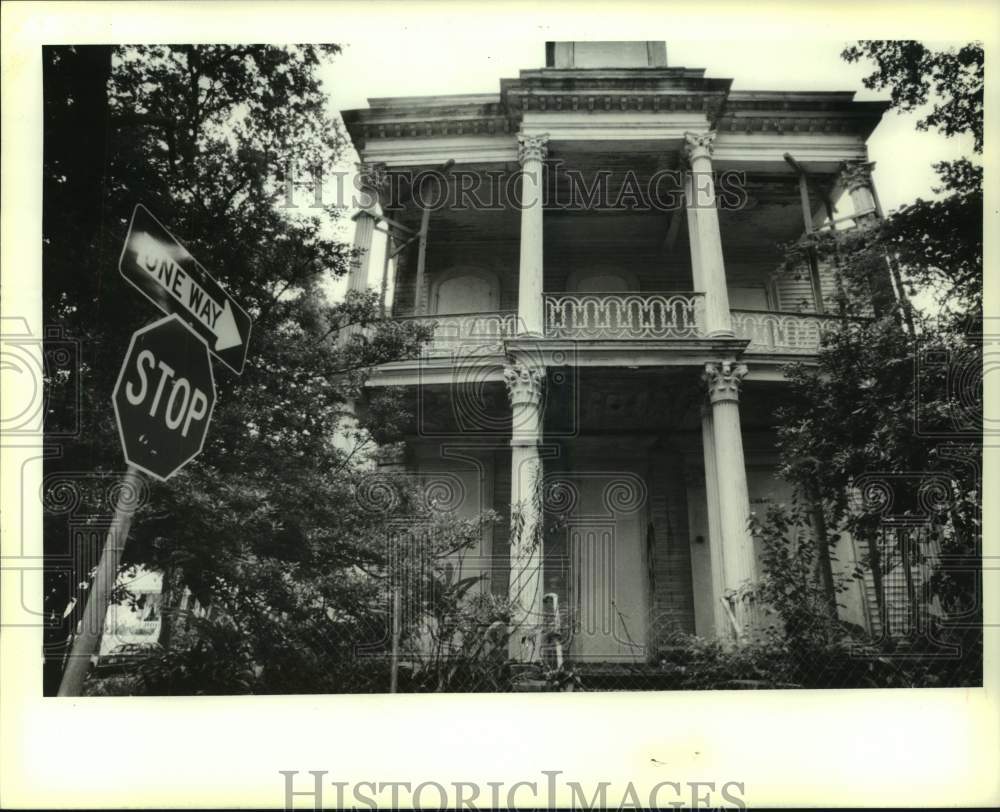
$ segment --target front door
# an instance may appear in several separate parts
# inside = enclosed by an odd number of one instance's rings
[[[570,656],[577,661],[638,661],[646,658],[648,591],[643,534],[646,505],[627,497],[630,482],[633,488],[638,479],[634,474],[618,475],[608,472],[582,472],[574,477],[577,489],[577,501],[568,516],[566,533],[569,568],[567,589],[569,616]]]

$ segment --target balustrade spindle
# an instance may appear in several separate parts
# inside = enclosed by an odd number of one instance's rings
[[[703,296],[698,293],[557,293],[545,295],[546,336],[553,338],[599,339],[652,339],[696,337],[702,334]]]

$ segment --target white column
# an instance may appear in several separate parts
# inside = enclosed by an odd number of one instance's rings
[[[360,194],[357,200],[360,210],[354,217],[355,227],[353,246],[357,253],[356,257],[352,260],[349,274],[348,289],[353,291],[364,292],[368,290],[370,282],[369,271],[373,235],[378,219],[381,191],[388,183],[385,164],[380,163],[363,163],[358,165],[358,187]]]
[[[720,522],[716,453],[712,407],[706,404],[702,408],[702,438],[707,508],[708,533],[714,629],[716,637],[727,638],[732,637],[732,627],[723,603],[726,591],[725,584],[722,532]]]
[[[883,218],[871,174],[875,163],[863,160],[842,162],[840,180],[849,192],[854,210],[853,220],[858,228],[863,230],[875,228]],[[897,309],[902,306],[902,313],[908,314],[908,305],[901,305],[906,296],[901,280],[898,275],[898,266],[888,257],[889,261],[882,267],[873,268],[869,275],[873,310],[876,316],[895,311],[897,315],[901,315]]]
[[[858,227],[866,228],[875,225],[879,219],[872,180],[871,171],[875,166],[874,162],[862,161],[851,161],[841,163],[841,179],[850,196],[854,210],[857,216],[853,218]]]
[[[353,247],[358,253],[351,263],[348,282],[348,288],[352,291],[363,292],[367,291],[369,283],[369,267],[373,235],[376,222],[376,217],[368,211],[361,211],[354,217],[355,227]]]
[[[539,449],[542,431],[542,395],[545,373],[544,369],[521,363],[513,363],[505,368],[504,376],[512,406],[512,451],[510,569],[509,593],[513,613],[509,655],[518,662],[537,661],[541,655],[541,631],[543,623],[543,600],[542,545],[543,517],[541,489],[543,469]]]
[[[355,229],[353,247],[359,253],[352,259],[348,279],[348,290],[364,294],[368,289],[368,274],[373,234],[377,218],[368,211],[363,210],[354,217]],[[333,445],[350,455],[358,442],[356,435],[359,426],[354,399],[344,403],[344,411],[339,424],[333,435]],[[338,340],[342,346],[347,346],[362,329],[357,325],[352,325],[340,331]]]
[[[705,293],[705,329],[708,336],[733,336],[731,324],[727,286],[711,160],[714,132],[685,134],[685,154],[689,167],[686,179],[685,197],[687,209],[689,236],[694,284]]]
[[[522,169],[521,179],[521,222],[518,305],[518,334],[541,336],[544,332],[543,313],[543,164],[547,154],[548,135],[533,136],[520,134],[518,138],[519,149],[518,154]]]
[[[748,528],[749,512],[749,499],[738,402],[740,382],[748,370],[745,365],[725,361],[706,364],[704,375],[711,405],[715,452],[717,489],[725,594],[730,597],[733,611],[742,630],[746,630],[750,616],[748,603],[743,598],[743,591],[754,582],[756,569],[753,544]]]

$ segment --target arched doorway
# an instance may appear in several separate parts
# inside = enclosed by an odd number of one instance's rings
[[[499,286],[495,276],[484,272],[465,271],[449,274],[438,283],[434,291],[432,299],[433,312],[438,315],[494,312],[498,310],[499,294]]]

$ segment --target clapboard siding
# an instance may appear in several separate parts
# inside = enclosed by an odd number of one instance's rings
[[[802,267],[776,275],[774,285],[778,300],[776,309],[789,312],[818,312],[813,291],[812,281],[808,268]],[[837,309],[838,286],[836,266],[831,262],[821,262],[818,268],[821,294],[823,298],[823,312],[834,313]]]
[[[837,312],[837,303],[838,293],[837,274],[836,267],[831,263],[821,263],[819,266],[819,275],[821,291],[824,301],[824,308],[826,312],[833,313]]]
[[[789,312],[815,312],[816,308],[811,281],[807,271],[802,271],[795,273],[791,272],[779,275],[774,283],[778,299],[777,306],[778,310]]]

